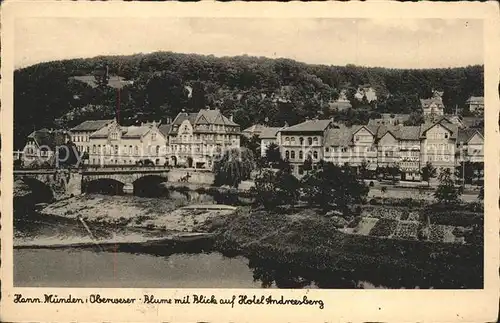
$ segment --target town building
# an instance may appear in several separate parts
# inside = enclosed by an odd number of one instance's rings
[[[476,163],[484,163],[484,134],[483,129],[469,128],[467,129],[461,129],[458,131],[457,144],[457,155],[456,153],[457,163],[465,161]]]
[[[421,149],[421,154],[420,161],[422,168],[427,162],[431,162],[436,168],[440,169],[449,168],[453,169],[455,165],[455,151],[458,132],[458,126],[450,122],[445,119],[441,119],[440,121],[432,123],[428,123],[421,125],[420,137]]]
[[[282,129],[287,128],[285,127],[265,127],[259,135],[261,152],[260,151],[261,157],[267,156],[266,155],[266,153],[268,148],[271,144],[275,144],[278,145],[277,136],[278,132]]]
[[[354,97],[360,101],[364,101],[363,100],[365,97],[368,103],[378,100],[377,99],[377,97],[375,89],[370,86],[360,86],[354,96]]]
[[[80,153],[86,152],[90,155],[90,137],[93,133],[102,129],[114,122],[113,118],[108,120],[89,120],[85,121],[74,127],[70,129],[70,137],[72,142],[76,145],[77,149]]]
[[[172,123],[168,133],[167,164],[173,166],[180,165],[184,165],[188,167],[205,168],[212,168],[214,160],[224,149],[231,147],[240,147],[240,137],[241,135],[240,126],[233,121],[232,117],[228,118],[223,116],[219,109],[202,109],[196,113],[188,113],[184,111],[178,114]]]
[[[420,99],[422,109],[424,116],[432,117],[433,116],[443,116],[444,114],[444,105],[442,99],[443,92],[435,91],[434,90],[433,96],[430,98],[424,99]]]
[[[120,126],[115,120],[113,122],[90,135],[90,143],[91,149],[89,155],[90,164],[95,165],[134,165],[138,163],[147,163],[157,165],[164,165],[166,161],[165,157],[168,143],[166,136],[160,131],[158,123],[154,122],[148,123],[144,123],[138,126]]]
[[[41,165],[45,163],[52,165],[54,164],[54,157],[56,154],[58,147],[66,144],[69,139],[66,131],[49,129],[42,129],[33,131],[27,138],[25,146],[21,155],[21,159],[24,166],[29,166],[33,164]]]
[[[475,114],[480,114],[478,115],[484,114],[484,97],[479,97],[471,96],[466,102],[467,108],[468,106],[469,111]]]
[[[310,156],[314,164],[324,158],[323,151],[324,140],[328,130],[333,127],[333,120],[329,119],[327,120],[308,120],[302,123],[280,129],[277,133],[277,140],[282,158],[289,161],[292,169],[292,173],[298,176],[302,176],[304,172],[303,166],[304,160]]]

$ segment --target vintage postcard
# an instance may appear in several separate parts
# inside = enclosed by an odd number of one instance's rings
[[[354,321],[409,322],[495,321],[498,314],[499,284],[499,39],[499,11],[496,3],[236,3],[32,2],[12,1],[2,5],[1,190],[1,317],[3,321],[100,322],[149,322]]]

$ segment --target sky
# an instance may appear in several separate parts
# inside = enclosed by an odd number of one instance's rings
[[[407,19],[401,20],[385,19],[293,18],[141,18],[22,18],[15,21],[15,68],[26,67],[40,62],[72,58],[92,57],[100,55],[117,55],[166,51],[224,56],[248,55],[274,58],[285,57],[308,63],[332,65],[344,65],[349,64],[398,68],[427,68],[450,67],[483,64],[483,26],[481,20],[447,19]]]

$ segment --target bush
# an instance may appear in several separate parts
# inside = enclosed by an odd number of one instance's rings
[[[427,209],[424,213],[424,217],[426,215],[429,217],[432,224],[447,225],[459,226],[464,227],[468,227],[474,225],[482,225],[484,220],[484,214],[480,213],[476,213],[464,211],[435,212],[429,212]]]
[[[375,225],[371,230],[369,234],[371,236],[387,237],[394,233],[394,232],[397,227],[398,221],[396,220],[391,219],[381,218]]]

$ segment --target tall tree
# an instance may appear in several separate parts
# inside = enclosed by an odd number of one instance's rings
[[[431,162],[427,162],[425,166],[421,169],[421,176],[422,180],[426,181],[428,185],[429,187],[430,185],[430,179],[435,178],[437,174],[437,169],[433,166]]]
[[[435,197],[439,202],[449,204],[458,202],[461,194],[461,188],[455,187],[452,176],[451,170],[447,168],[442,171],[439,175],[439,179],[440,183],[437,188],[434,194]]]
[[[336,208],[347,214],[349,206],[359,203],[367,196],[369,189],[367,185],[362,180],[358,180],[355,174],[350,167],[340,167],[328,162],[324,162],[322,167],[308,174],[303,178],[302,182],[305,199],[311,204],[320,207],[324,212],[331,208]]]
[[[225,150],[220,158],[214,162],[214,185],[219,186],[228,185],[237,188],[241,182],[241,181],[249,179],[251,174],[255,167],[255,163],[253,154],[249,149],[243,148],[230,148],[232,149]]]

